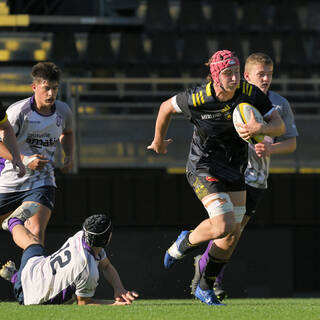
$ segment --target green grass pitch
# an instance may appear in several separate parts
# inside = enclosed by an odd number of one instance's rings
[[[89,320],[105,320],[109,319],[114,320],[122,319],[135,320],[186,320],[190,319],[211,320],[215,319],[222,320],[228,319],[233,320],[266,320],[270,319],[279,320],[285,319],[296,320],[320,320],[320,299],[300,299],[230,299],[226,300],[227,306],[222,306],[216,307],[203,304],[195,300],[138,300],[129,306],[96,306],[57,305],[55,306],[21,306],[13,302],[0,302],[0,320],[24,320],[28,319],[33,320],[52,320],[50,319],[59,320],[78,320],[82,319]]]

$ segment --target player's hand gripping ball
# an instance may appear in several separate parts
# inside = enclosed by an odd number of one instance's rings
[[[241,104],[237,105],[233,112],[233,122],[235,129],[238,133],[239,134],[237,123],[246,124],[250,121],[251,115],[251,110],[253,111],[256,121],[260,123],[264,123],[263,117],[262,116],[260,112],[255,107],[248,103],[239,103]],[[249,139],[242,139],[249,143],[254,144],[258,143],[263,141],[264,137],[264,135],[260,134],[254,136]]]

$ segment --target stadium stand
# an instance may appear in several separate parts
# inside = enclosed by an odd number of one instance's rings
[[[76,2],[72,0],[69,4],[62,1],[40,1],[34,0],[27,3],[23,1],[8,1],[6,6],[0,7],[0,14],[7,18],[9,13],[11,26],[2,27],[0,42],[0,65],[5,68],[0,80],[0,91],[7,104],[30,92],[30,88],[25,84],[31,65],[39,61],[51,59],[61,66],[65,79],[79,77],[67,83],[72,83],[71,88],[76,88],[80,98],[77,110],[87,115],[128,115],[155,114],[161,100],[185,88],[191,83],[202,81],[207,74],[207,69],[204,65],[212,52],[219,49],[227,48],[236,52],[242,62],[251,51],[262,51],[267,53],[275,60],[275,73],[272,88],[278,91],[289,99],[297,114],[319,114],[320,88],[318,77],[320,73],[319,44],[319,32],[316,26],[317,18],[317,2],[311,0],[303,3],[298,1],[292,2],[266,0],[257,7],[250,1],[187,0],[183,1],[172,0],[160,1],[155,0],[95,1],[81,5],[74,12],[70,9]],[[62,94],[74,98],[73,94],[63,89]],[[15,82],[18,90],[12,90]],[[20,14],[24,17],[22,26]],[[81,78],[81,84],[76,83]]]
[[[150,70],[149,66],[147,63],[147,54],[144,48],[144,43],[142,34],[138,32],[124,32],[120,34],[120,38],[119,51],[117,55],[117,68],[119,72],[126,77],[148,77]],[[152,90],[149,84],[125,84],[125,90]]]
[[[271,7],[268,1],[259,4],[258,6],[256,2],[249,1],[245,1],[241,8],[241,16],[240,26],[241,30],[249,32],[254,32],[256,31],[265,32],[269,31],[271,24]]]
[[[177,31],[181,33],[194,32],[204,32],[207,27],[207,22],[204,13],[204,8],[199,1],[191,0],[185,0],[181,1],[180,8],[180,12],[178,17],[177,26]]]
[[[152,33],[153,32],[168,30],[173,30],[174,26],[170,13],[169,8],[169,4],[168,0],[159,1],[157,0],[147,0],[146,8],[146,12],[144,20],[144,25],[146,32]]]
[[[275,31],[286,32],[301,31],[302,27],[299,15],[298,16],[297,8],[299,8],[298,3],[300,2],[290,1],[285,0],[283,1],[275,2],[274,7],[274,12],[272,28]]]
[[[114,70],[116,61],[114,52],[112,48],[110,36],[111,35],[104,31],[90,31],[87,35],[87,44],[85,49],[85,53],[84,60],[85,64],[89,70],[100,68],[106,68]]]
[[[209,19],[208,28],[208,32],[219,32],[217,31],[226,32],[237,32],[240,24],[239,21],[239,8],[237,2],[232,0],[218,1],[212,0],[208,0],[208,4],[210,7],[211,14]]]
[[[162,78],[178,78],[180,75],[179,68],[178,47],[177,43],[178,39],[177,35],[169,31],[163,31],[161,32],[153,33],[151,37],[151,48],[149,56],[149,64],[155,76]],[[176,84],[157,84],[157,90],[164,91],[173,91],[182,90],[182,85]]]
[[[182,46],[180,63],[181,73],[188,73],[192,77],[205,78],[207,74],[208,68],[205,64],[208,60],[210,56],[209,53],[207,39],[206,34],[202,32],[191,32],[183,34],[182,39]]]
[[[77,74],[79,73],[80,59],[79,54],[76,46],[75,37],[74,33],[72,31],[64,30],[62,31],[58,31],[53,33],[51,43],[50,55],[50,59],[56,63],[60,67],[64,70],[64,72],[70,75],[69,73],[73,72]]]
[[[308,0],[306,6],[306,21],[305,26],[306,24],[306,30],[311,31],[320,32],[320,3],[317,1]]]

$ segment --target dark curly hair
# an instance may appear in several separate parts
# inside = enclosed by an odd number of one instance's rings
[[[40,62],[38,63],[32,67],[31,75],[33,82],[34,82],[38,81],[42,79],[51,82],[51,81],[55,81],[59,82],[60,80],[61,75],[61,71],[58,66],[57,66],[52,62]]]

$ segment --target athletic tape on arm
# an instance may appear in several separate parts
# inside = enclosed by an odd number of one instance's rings
[[[36,159],[38,158],[35,156],[24,156],[23,161],[22,161],[25,167],[29,166],[27,165],[29,164]]]

